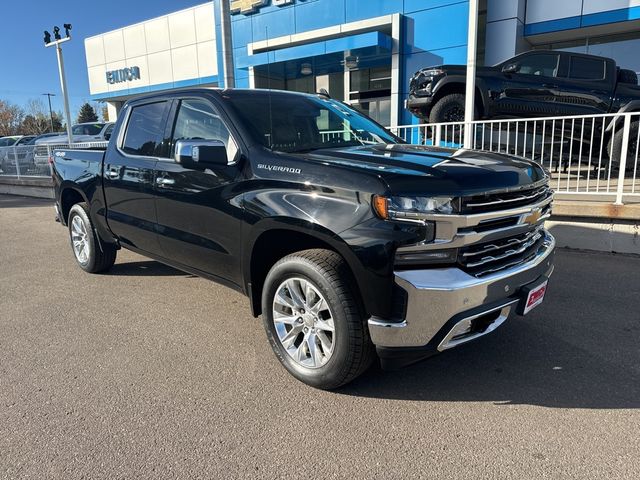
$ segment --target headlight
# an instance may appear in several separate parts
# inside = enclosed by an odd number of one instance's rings
[[[423,77],[434,77],[440,75],[444,73],[444,70],[436,68],[434,68],[430,69],[424,70],[420,72]]]
[[[381,218],[416,222],[424,222],[426,216],[432,214],[451,214],[453,211],[452,197],[437,197],[397,196],[387,197],[375,195],[373,199],[373,205],[376,212]]]

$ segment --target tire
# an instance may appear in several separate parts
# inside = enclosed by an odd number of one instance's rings
[[[68,218],[68,225],[71,245],[74,256],[80,268],[89,273],[96,273],[103,272],[111,268],[115,262],[117,251],[115,245],[104,242],[100,242],[88,214],[88,207],[86,203],[78,203],[71,208]]]
[[[624,130],[621,125],[616,131],[614,136],[610,138],[608,145],[609,160],[611,164],[611,169],[619,170],[622,148]],[[638,149],[638,133],[640,125],[639,121],[633,121],[630,126],[627,156],[626,167],[625,171],[633,171],[636,158],[636,152]]]
[[[620,69],[618,72],[618,81],[621,83],[636,85],[638,85],[638,77],[635,71],[626,69]]]
[[[342,258],[337,253],[326,250],[315,249],[298,252],[285,257],[273,266],[266,277],[262,297],[263,322],[268,339],[275,354],[284,367],[297,379],[313,387],[326,390],[339,387],[355,379],[369,367],[375,358],[375,349],[370,339],[367,325],[354,293],[355,289],[350,272]]]
[[[456,93],[447,95],[438,100],[432,108],[429,117],[429,123],[437,123],[460,122],[464,122],[465,102],[465,95]],[[477,109],[474,108],[474,118],[477,118]]]

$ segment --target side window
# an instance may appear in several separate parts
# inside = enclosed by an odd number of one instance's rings
[[[166,105],[166,101],[134,106],[129,116],[122,149],[126,153],[133,155],[148,156],[164,156],[162,150],[164,131],[164,116]]]
[[[115,126],[115,124],[111,124],[107,126],[104,132],[103,137],[107,140],[109,140],[111,136]]]
[[[530,55],[522,59],[519,63],[519,69],[518,73],[532,75],[551,77],[557,77],[559,59],[559,55],[553,54],[536,54],[534,55]]]
[[[200,99],[187,99],[181,101],[175,125],[173,139],[174,143],[179,140],[218,140],[223,142],[226,148],[228,161],[232,162],[235,158],[238,148],[229,131],[211,104],[204,100]]]
[[[573,79],[590,80],[602,80],[605,78],[606,66],[606,62],[603,60],[576,56],[572,56],[570,66],[569,77]]]

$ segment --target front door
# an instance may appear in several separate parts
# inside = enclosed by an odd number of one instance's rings
[[[171,145],[175,146],[176,140],[219,140],[225,143],[229,165],[186,168],[170,159],[158,161],[156,165],[157,229],[160,243],[166,257],[187,266],[241,286],[240,272],[242,215],[241,194],[234,189],[241,177],[241,171],[236,163],[238,155],[238,145],[213,104],[206,97],[190,97],[178,100]]]
[[[166,156],[167,145],[164,141],[164,132],[170,104],[168,101],[156,101],[149,103],[133,104],[125,114],[126,118],[121,127],[124,131],[123,135],[111,144],[105,156],[104,175],[104,190],[107,206],[107,221],[111,230],[119,239],[122,244],[146,252],[157,255],[161,253],[155,230],[156,219],[154,182],[156,161]]]
[[[557,80],[560,67],[560,54],[546,52],[542,53],[533,52],[519,57],[515,60],[516,64],[516,71],[512,73],[504,73],[503,84],[503,89],[499,94],[496,102],[497,116],[509,118],[524,118],[553,116],[559,113],[558,109],[557,98],[560,94],[560,87]]]

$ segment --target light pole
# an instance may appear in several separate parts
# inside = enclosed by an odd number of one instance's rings
[[[223,70],[224,88],[235,88],[235,77],[233,56],[232,37],[229,0],[220,0],[220,7],[222,46]]]
[[[45,47],[56,47],[57,56],[61,89],[64,101],[64,107],[66,123],[66,127],[68,138],[68,143],[72,144],[73,142],[68,95],[66,81],[62,51],[60,44],[65,42],[71,39],[70,32],[71,28],[71,24],[64,24],[66,35],[65,39],[60,37],[60,28],[54,25],[54,40],[51,42],[51,35],[48,31],[44,31],[44,39]]]
[[[477,37],[478,17],[478,0],[469,0],[468,42],[467,51],[466,93],[465,96],[465,115],[464,138],[464,148],[469,149],[472,147],[473,133],[473,126],[475,103],[475,88],[476,66]]]
[[[54,123],[52,110],[51,101],[51,96],[55,96],[55,94],[51,93],[44,93],[41,95],[49,97],[48,98],[48,102],[50,115],[50,119],[51,133],[55,132],[54,131]]]

